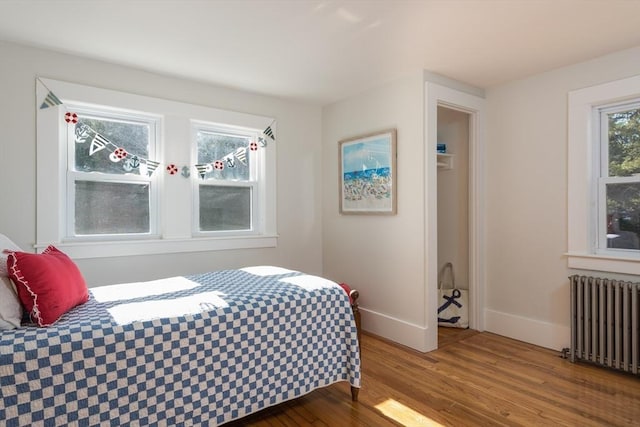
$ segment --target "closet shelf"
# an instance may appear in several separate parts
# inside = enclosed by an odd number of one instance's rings
[[[440,170],[449,170],[453,169],[453,154],[443,153],[437,153],[437,168]]]

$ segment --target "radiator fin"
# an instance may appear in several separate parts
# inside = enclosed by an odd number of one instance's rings
[[[588,276],[574,275],[570,277],[571,291],[571,305],[570,309],[571,321],[571,344],[569,356],[571,361],[587,361],[637,375],[640,370],[640,316],[639,311],[640,283],[599,278]]]

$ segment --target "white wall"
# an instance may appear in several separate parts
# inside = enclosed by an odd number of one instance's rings
[[[324,108],[322,132],[323,146],[323,263],[325,275],[334,280],[347,283],[360,291],[364,329],[416,348],[424,348],[425,302],[424,223],[424,199],[423,74],[420,72]],[[397,128],[397,216],[340,215],[338,205],[338,140],[388,128]]]
[[[486,167],[487,244],[486,329],[507,336],[548,347],[558,349],[569,346],[569,286],[567,277],[576,272],[568,269],[564,254],[567,250],[567,93],[572,90],[640,74],[640,47],[487,89],[488,110]]]
[[[322,198],[321,189],[322,175],[321,110],[318,106],[289,101],[155,74],[111,64],[8,43],[0,42],[0,233],[6,234],[24,249],[32,252],[36,234],[36,191],[35,78],[39,76],[92,86],[248,113],[276,117],[278,133],[277,171],[278,248],[148,256],[78,260],[78,264],[90,286],[126,281],[145,280],[171,275],[181,275],[253,264],[274,264],[318,274],[322,274],[321,211]]]

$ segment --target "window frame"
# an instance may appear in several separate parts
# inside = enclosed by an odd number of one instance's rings
[[[192,220],[192,180],[200,179],[194,166],[190,129],[192,121],[224,124],[231,127],[248,128],[261,132],[269,126],[276,132],[274,118],[247,113],[236,112],[198,105],[82,85],[44,78],[36,78],[36,120],[37,124],[36,147],[36,241],[34,246],[38,252],[53,243],[74,258],[93,258],[236,249],[277,247],[276,196],[276,143],[271,143],[264,147],[264,190],[258,200],[264,221],[260,230],[251,235],[233,234],[200,236],[193,233]],[[68,239],[66,235],[67,207],[66,202],[68,149],[67,140],[68,128],[64,121],[65,105],[98,105],[107,110],[143,113],[160,117],[156,131],[158,142],[154,160],[161,163],[152,176],[157,185],[157,215],[158,233],[148,238],[118,239]],[[187,164],[191,170],[191,177],[187,180],[179,174],[170,176],[164,170],[167,163],[174,163],[180,167]],[[50,90],[65,104],[42,109],[38,108]]]
[[[604,187],[611,177],[603,177],[603,138],[608,138],[601,124],[601,112],[614,106],[630,105],[640,99],[640,75],[628,78],[572,91],[568,95],[568,184],[567,188],[568,214],[568,250],[566,254],[569,268],[629,274],[640,274],[640,251],[603,248],[598,234],[606,224],[606,212]]]

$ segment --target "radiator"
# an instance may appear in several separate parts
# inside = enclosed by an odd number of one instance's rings
[[[571,362],[580,361],[592,362],[607,367],[638,375],[640,362],[640,346],[639,309],[640,283],[574,275],[570,277],[571,289],[571,346],[569,350],[569,358]]]

